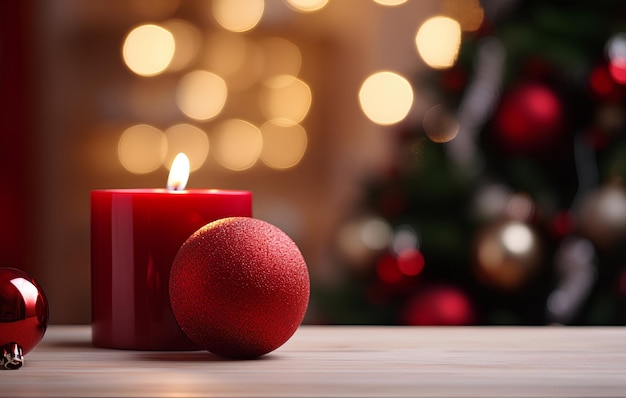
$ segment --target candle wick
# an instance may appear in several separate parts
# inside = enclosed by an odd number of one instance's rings
[[[169,185],[168,183],[166,187],[168,191],[179,191],[184,190],[184,189],[181,184]]]

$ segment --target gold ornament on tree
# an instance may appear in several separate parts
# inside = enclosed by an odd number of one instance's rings
[[[509,219],[488,225],[478,232],[473,248],[474,269],[477,275],[478,279],[489,285],[508,291],[516,290],[523,286],[540,267],[542,252],[540,241],[535,231],[525,222],[513,219]]]

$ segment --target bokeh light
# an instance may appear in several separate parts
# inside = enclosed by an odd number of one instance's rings
[[[391,252],[397,256],[401,253],[407,250],[414,249],[418,249],[420,244],[418,235],[414,228],[409,225],[405,224],[397,227],[393,233],[390,244],[390,248]]]
[[[240,119],[230,119],[222,122],[214,128],[211,138],[212,146],[212,152],[217,162],[224,167],[228,169],[238,171],[245,170],[253,166],[259,158],[263,147],[263,139],[260,129],[248,122]]]
[[[262,162],[273,169],[288,169],[297,165],[305,154],[307,146],[307,134],[305,129],[299,124],[288,126],[279,125],[270,120],[262,125],[260,129],[263,137],[263,145],[261,155]]]
[[[204,164],[209,152],[209,140],[207,134],[201,129],[195,126],[188,124],[178,124],[168,128],[165,132],[165,136],[167,140],[167,153],[164,159],[163,164],[166,168],[170,168],[174,158],[179,153],[185,153],[189,159],[191,172],[197,170]]]
[[[264,7],[264,0],[214,0],[212,4],[212,12],[217,22],[225,29],[235,32],[244,32],[253,29],[258,23],[263,15]]]
[[[264,81],[259,103],[263,113],[268,120],[273,120],[274,123],[286,126],[300,123],[307,115],[311,106],[312,98],[311,91],[308,85],[301,80],[293,76],[287,75],[280,75],[271,78]]]
[[[489,185],[478,186],[472,203],[473,214],[476,220],[483,222],[491,222],[503,216],[512,197],[513,193],[510,188],[502,184],[487,184]]]
[[[606,47],[606,51],[609,61],[609,65],[608,69],[611,76],[614,81],[619,84],[626,84],[626,33],[621,32],[612,36],[607,42]]]
[[[404,119],[412,107],[414,98],[412,85],[403,77],[395,73],[388,71],[383,71],[371,75],[365,80],[360,89],[359,96],[359,100],[362,110],[369,119],[375,123],[382,125],[389,125],[394,124]]]
[[[519,223],[512,223],[506,226],[502,231],[502,243],[505,249],[512,253],[519,254],[524,254],[532,249],[534,242],[534,237],[532,231],[525,224]]]
[[[614,35],[607,41],[606,48],[606,52],[609,60],[619,59],[626,60],[626,33],[621,32]]]
[[[286,4],[287,4],[292,8],[297,11],[302,12],[312,12],[317,11],[321,9],[326,6],[329,0],[285,0]]]
[[[396,6],[401,5],[407,2],[407,0],[374,0],[375,3],[386,6]]]
[[[426,136],[436,143],[444,143],[450,141],[456,137],[459,131],[459,124],[455,117],[442,105],[438,104],[430,108],[426,113],[423,120],[423,125]]]
[[[175,47],[173,57],[167,68],[170,71],[176,71],[181,70],[188,66],[197,56],[200,50],[202,42],[202,36],[198,28],[191,23],[178,19],[173,19],[163,23],[163,27],[167,29],[174,37]]]
[[[362,224],[360,231],[360,237],[364,245],[371,250],[375,251],[384,249],[388,245],[392,235],[392,228],[386,220],[378,217],[374,217],[365,220]]]
[[[612,60],[609,66],[609,71],[611,76],[616,83],[621,84],[626,84],[626,60]]]
[[[151,125],[141,124],[130,127],[124,131],[120,137],[118,144],[118,158],[125,169],[132,173],[139,174],[143,174],[152,172],[156,170],[161,166],[167,150],[167,142],[164,133]]]
[[[346,262],[351,266],[364,267],[369,265],[373,256],[386,248],[392,232],[388,223],[380,217],[375,215],[365,215],[357,219],[352,220],[346,223],[339,229],[337,237],[337,244],[343,255],[351,261]]]
[[[175,49],[175,43],[173,35],[166,28],[152,24],[146,24],[134,28],[125,38],[122,51],[123,59],[128,68],[135,73],[142,76],[153,76],[159,74],[165,70],[171,62]]]
[[[418,53],[426,64],[431,67],[437,69],[444,69],[453,66],[457,58],[461,43],[461,28],[458,22],[448,17],[440,16],[436,16],[426,20],[419,28],[415,37],[415,42]]]
[[[398,254],[396,259],[398,268],[400,272],[404,275],[409,277],[416,276],[421,273],[424,268],[425,264],[425,260],[422,253],[418,249],[414,248],[409,248],[402,251]]]
[[[187,74],[180,80],[176,94],[176,100],[177,104],[183,113],[189,117],[198,120],[207,120],[215,117],[221,112],[225,104],[228,93],[227,86],[224,80],[220,77],[210,72],[202,70],[197,70]]]
[[[264,54],[263,75],[266,77],[281,75],[286,75],[297,76],[300,71],[302,63],[302,56],[299,47],[289,40],[279,37],[271,37],[262,41],[259,45]]]
[[[225,31],[219,31],[212,34],[207,38],[203,53],[204,54],[203,61],[207,69],[225,78],[228,84],[229,91],[233,92],[246,90],[258,82],[265,62],[263,52],[258,44],[244,36],[236,33]]]

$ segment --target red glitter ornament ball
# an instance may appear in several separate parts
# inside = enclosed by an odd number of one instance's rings
[[[172,309],[179,324],[188,337],[200,347],[221,356],[237,358],[254,358],[272,351],[284,344],[294,333],[304,318],[310,295],[309,275],[304,258],[295,243],[280,229],[264,221],[248,217],[231,217],[212,222],[199,229],[182,245],[172,265],[169,290]]]
[[[32,350],[40,341],[43,337],[47,328],[49,311],[47,299],[43,291],[31,276],[24,272],[14,268],[0,267],[0,347],[14,342],[21,346],[24,355]]]

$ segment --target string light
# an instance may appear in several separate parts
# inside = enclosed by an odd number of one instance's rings
[[[175,43],[173,35],[166,28],[152,24],[146,24],[134,28],[125,38],[122,50],[123,59],[128,68],[135,73],[141,76],[152,76],[160,74],[167,68],[171,61],[175,50]]]
[[[371,75],[362,83],[359,93],[359,100],[362,110],[369,119],[375,123],[381,125],[391,125],[397,123],[406,117],[413,104],[414,96],[412,87],[408,80],[396,73],[389,71],[381,71]]]
[[[264,0],[214,0],[212,4],[212,12],[217,22],[225,29],[235,32],[244,32],[252,29],[260,22],[264,9]]]
[[[216,161],[225,168],[236,171],[240,171],[248,169],[256,163],[260,156],[263,145],[263,138],[260,129],[248,122],[240,119],[230,119],[222,122],[214,128],[212,133],[213,151]]]
[[[312,12],[320,10],[326,6],[329,0],[285,0],[286,4],[295,10],[299,12]]]
[[[428,19],[420,26],[415,37],[415,42],[418,53],[426,64],[431,67],[437,69],[445,69],[453,66],[457,58],[461,43],[461,28],[458,22],[451,18],[443,16],[436,16]]]
[[[173,160],[178,153],[185,153],[189,159],[190,167],[190,171],[198,170],[204,163],[209,153],[209,140],[206,133],[201,129],[192,125],[183,123],[172,126],[164,132],[167,142],[167,153],[163,161],[163,165],[167,168],[171,167]]]
[[[300,123],[307,115],[311,106],[312,99],[310,87],[304,82],[294,76],[286,75],[280,75],[271,78],[264,81],[259,103],[263,114],[270,120],[277,124],[287,126]]]
[[[297,124],[289,126],[283,126],[272,121],[268,121],[262,125],[260,129],[263,137],[263,145],[261,155],[262,162],[271,168],[281,170],[292,168],[298,164],[304,155],[306,150],[308,141],[306,131],[301,125]]]
[[[179,83],[176,94],[176,102],[182,112],[190,118],[198,120],[207,120],[216,117],[222,110],[225,104],[228,92],[226,83],[222,78],[213,73],[202,70],[198,70],[189,73],[182,78]]]
[[[124,131],[120,137],[118,144],[118,158],[125,169],[132,173],[139,174],[143,174],[152,172],[156,170],[161,166],[167,150],[167,141],[162,131],[152,126],[145,124],[141,124],[130,127]]]

